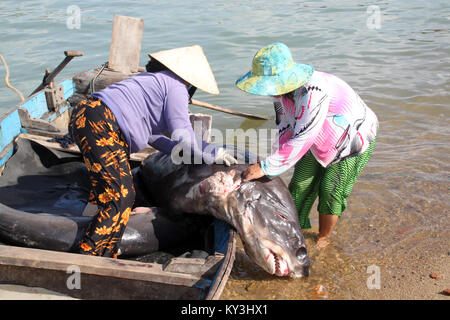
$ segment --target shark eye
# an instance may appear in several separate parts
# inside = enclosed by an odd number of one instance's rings
[[[304,259],[307,255],[307,251],[305,247],[302,247],[297,250],[296,255],[298,259]]]

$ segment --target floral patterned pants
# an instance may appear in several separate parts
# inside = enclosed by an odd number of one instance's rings
[[[116,257],[121,238],[128,222],[135,197],[135,193],[129,161],[129,149],[121,132],[118,124],[113,114],[107,106],[98,99],[82,100],[74,109],[69,126],[70,131],[83,156],[83,160],[88,170],[91,183],[90,203],[97,204],[98,208],[95,216],[88,228],[80,244],[80,253],[85,254],[108,257]]]

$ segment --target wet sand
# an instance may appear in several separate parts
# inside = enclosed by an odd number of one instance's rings
[[[332,244],[325,249],[317,250],[314,246],[315,237],[318,229],[313,227],[310,232],[305,232],[310,251],[312,263],[310,277],[306,279],[294,279],[280,278],[266,274],[263,270],[253,264],[240,247],[237,251],[236,261],[231,276],[222,296],[222,300],[233,299],[258,299],[281,300],[324,299],[315,292],[315,287],[322,284],[326,289],[327,295],[326,299],[351,300],[363,300],[367,299],[382,300],[427,299],[425,300],[449,299],[450,297],[444,294],[443,290],[450,288],[450,275],[448,247],[435,247],[430,251],[418,250],[400,252],[394,256],[369,256],[361,258],[352,258],[344,254],[337,244],[339,236],[339,231],[334,235]],[[380,288],[368,289],[367,282],[374,284],[370,279],[373,274],[368,267],[374,265],[380,266]],[[439,275],[437,279],[432,279],[431,274]]]
[[[381,175],[377,173],[376,165],[369,165],[360,177],[348,200],[348,207],[339,221],[331,238],[331,243],[327,248],[319,250],[314,247],[318,230],[318,214],[314,206],[311,213],[312,228],[304,231],[311,260],[311,275],[305,279],[286,279],[268,275],[260,268],[252,263],[241,248],[237,252],[236,261],[229,281],[221,299],[281,299],[285,300],[310,299],[323,299],[320,295],[314,294],[314,286],[323,285],[326,289],[328,299],[450,299],[442,291],[450,288],[450,223],[448,208],[448,184],[445,179],[430,182],[420,177],[407,176]],[[372,281],[374,274],[370,266],[378,266],[380,276],[379,288],[368,289],[367,281],[373,287],[377,283]],[[289,173],[283,176],[286,183],[290,177]],[[438,275],[437,280],[430,277],[433,273]]]

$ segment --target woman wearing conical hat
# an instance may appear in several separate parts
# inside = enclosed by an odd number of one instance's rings
[[[276,151],[262,161],[249,167],[243,174],[244,179],[249,180],[257,179],[263,176],[276,177],[295,165],[295,170],[289,185],[290,191],[298,211],[301,228],[310,228],[309,212],[318,195],[319,229],[317,247],[325,247],[329,242],[329,237],[338,219],[347,206],[346,201],[358,176],[370,158],[374,145],[378,127],[377,117],[350,86],[336,76],[315,70],[312,66],[294,62],[289,48],[281,43],[275,43],[259,50],[253,58],[251,71],[237,80],[236,85],[242,90],[249,93],[273,97],[276,116],[276,123],[279,133]]]
[[[189,118],[188,103],[197,88],[211,94],[219,94],[214,76],[201,47],[195,46],[172,49],[150,54],[151,59],[145,72],[112,85],[98,92],[92,93],[92,99],[84,100],[74,108],[70,124],[70,130],[74,139],[81,151],[90,176],[92,186],[90,200],[98,205],[97,213],[80,244],[80,253],[84,254],[112,257],[117,256],[119,244],[133,207],[135,196],[133,181],[128,158],[130,154],[144,149],[148,144],[164,153],[171,154],[175,146],[181,143],[186,148],[190,148],[187,153],[201,158],[207,163],[224,163],[228,165],[238,162],[223,149],[206,143],[195,135]],[[177,132],[176,138],[172,139],[166,136],[167,131],[171,137]]]

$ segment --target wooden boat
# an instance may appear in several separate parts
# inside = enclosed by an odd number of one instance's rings
[[[208,244],[213,250],[204,258],[173,257],[162,263],[87,256],[71,253],[21,247],[5,244],[0,244],[0,283],[17,284],[48,289],[78,298],[87,299],[219,299],[229,276],[234,261],[235,249],[235,233],[225,222],[213,220],[213,236],[208,238]],[[33,150],[41,150],[39,156],[44,158],[46,153],[69,158],[73,161],[81,161],[78,148],[74,145],[64,149],[59,143],[50,141],[54,137],[59,137],[66,133],[68,121],[74,104],[87,94],[94,83],[96,90],[132,75],[113,71],[100,67],[77,74],[70,78],[55,84],[47,81],[50,77],[48,72],[42,86],[25,101],[17,105],[0,117],[0,172],[7,170],[9,164],[22,145],[30,144]],[[203,134],[211,128],[211,117],[203,114],[191,114],[191,120],[202,120],[203,125],[199,134]],[[136,165],[155,150],[149,147],[142,152],[131,155],[131,163]],[[74,271],[80,272],[81,288],[74,288],[68,284]],[[65,202],[65,206],[72,206],[70,199]]]

